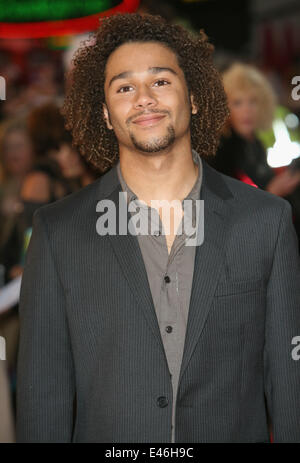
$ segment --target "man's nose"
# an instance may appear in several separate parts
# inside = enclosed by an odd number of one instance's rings
[[[155,106],[157,103],[156,99],[153,93],[149,88],[145,86],[146,87],[139,88],[136,93],[136,98],[134,104],[135,107],[138,108],[149,106]]]

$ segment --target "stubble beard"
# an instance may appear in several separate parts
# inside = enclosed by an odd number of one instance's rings
[[[168,148],[174,143],[175,139],[175,131],[173,126],[170,124],[167,128],[167,135],[159,137],[154,137],[150,140],[144,142],[138,140],[132,132],[130,132],[130,137],[133,144],[136,149],[143,152],[148,153],[152,153],[159,152]]]

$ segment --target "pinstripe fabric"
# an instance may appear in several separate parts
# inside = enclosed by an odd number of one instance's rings
[[[162,341],[141,252],[135,236],[99,236],[96,232],[96,202],[107,197],[118,205],[118,195],[121,190],[115,167],[109,173],[84,189],[52,204],[39,209],[34,218],[34,229],[27,256],[21,291],[20,316],[21,326],[17,378],[17,441],[22,442],[171,442],[172,387]],[[176,442],[268,442],[267,409],[272,421],[275,442],[300,442],[300,397],[298,392],[300,380],[300,363],[292,359],[292,338],[300,334],[300,269],[298,244],[291,218],[291,209],[288,201],[218,173],[203,160],[203,179],[201,197],[204,201],[204,243],[197,248],[187,329],[176,402]],[[162,407],[161,396],[166,398]]]
[[[152,235],[144,236],[137,236],[145,267],[162,339],[172,381],[173,396],[172,401],[172,443],[175,439],[175,409],[177,389],[185,337],[194,265],[195,251],[195,246],[185,246],[186,235],[176,235],[169,254],[165,237]],[[196,201],[200,196],[202,180],[202,159],[196,151],[192,150],[193,162],[198,165],[198,177],[191,190],[185,199]],[[126,183],[121,170],[119,161],[116,167],[119,180],[123,191],[127,193],[128,203],[138,198]],[[146,214],[149,230],[151,230],[151,222],[156,224],[147,207],[141,209]],[[156,213],[158,227],[162,229],[162,224],[157,211]],[[171,278],[171,282],[165,283],[164,278],[166,274]],[[171,325],[171,331],[166,331],[166,327]]]

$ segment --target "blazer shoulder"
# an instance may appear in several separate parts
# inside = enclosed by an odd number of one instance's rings
[[[96,205],[98,201],[106,197],[116,186],[114,183],[108,182],[107,173],[90,184],[73,193],[70,194],[52,203],[40,207],[35,213],[36,214],[44,219],[48,224],[71,223],[80,220],[84,221],[91,212],[94,213],[96,210]]]
[[[269,207],[281,210],[285,207],[290,207],[289,202],[285,199],[262,189],[251,185],[229,176],[219,172],[217,172],[225,183],[228,188],[231,192],[233,196],[235,201],[239,203],[243,207],[253,207],[257,208],[264,207]],[[211,170],[214,168],[210,166]]]

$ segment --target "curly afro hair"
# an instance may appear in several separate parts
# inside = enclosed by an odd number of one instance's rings
[[[215,155],[221,130],[228,115],[227,102],[220,75],[213,65],[212,54],[214,47],[209,43],[203,30],[195,36],[190,33],[179,25],[169,24],[160,16],[136,14],[118,14],[101,20],[99,28],[96,32],[91,43],[80,48],[75,55],[72,68],[67,79],[66,94],[62,111],[66,121],[66,128],[72,132],[74,145],[78,146],[81,153],[88,161],[102,173],[106,171],[116,163],[119,157],[118,141],[113,131],[107,128],[103,115],[103,104],[105,100],[104,87],[106,62],[111,53],[122,44],[130,42],[151,42],[155,41],[165,45],[174,52],[185,77],[189,93],[194,94],[194,101],[198,108],[198,112],[191,117],[191,145],[203,158]]]

